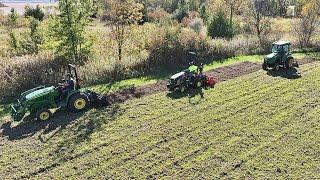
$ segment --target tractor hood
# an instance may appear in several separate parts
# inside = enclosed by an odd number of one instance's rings
[[[272,59],[277,56],[277,53],[270,53],[272,54],[268,54],[265,58],[269,60],[270,59]]]
[[[170,79],[174,80],[178,78],[180,78],[180,77],[185,75],[185,72],[181,72],[179,73],[178,73],[172,76],[171,77]]]
[[[14,121],[20,121],[24,116],[26,112],[26,106],[29,101],[35,100],[40,97],[42,97],[46,95],[55,91],[55,89],[52,85],[52,87],[47,87],[41,86],[27,91],[21,94],[20,98],[18,99],[18,103],[13,105],[11,105],[11,116]]]
[[[48,87],[37,90],[25,95],[25,100],[28,100],[26,101],[31,100],[36,99],[36,98],[44,96],[51,93],[55,92],[55,87],[53,86],[49,87]]]

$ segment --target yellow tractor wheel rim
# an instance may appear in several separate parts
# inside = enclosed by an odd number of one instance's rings
[[[49,112],[44,112],[40,113],[40,119],[43,120],[47,120],[51,117],[50,116]]]
[[[77,99],[74,103],[74,107],[78,110],[82,110],[86,105],[86,103],[85,99],[81,98]]]
[[[197,87],[201,87],[202,83],[201,82],[197,82]]]
[[[293,59],[289,59],[289,64],[288,62],[290,68],[291,67],[293,66]]]

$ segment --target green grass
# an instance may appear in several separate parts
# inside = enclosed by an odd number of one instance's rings
[[[11,130],[6,128],[0,140],[1,144],[0,172],[3,177],[20,178],[50,178],[54,177],[59,179],[72,178],[103,178],[126,179],[133,178],[137,179],[156,178],[182,179],[186,178],[241,179],[319,179],[320,135],[319,122],[320,82],[320,63],[303,64],[300,68],[301,78],[293,79],[284,78],[289,74],[268,75],[265,71],[260,71],[218,84],[216,88],[203,91],[203,99],[200,91],[183,97],[176,95],[168,95],[163,92],[106,108],[90,110],[84,114],[73,115],[57,114],[53,121],[40,123],[28,122],[17,126]]]

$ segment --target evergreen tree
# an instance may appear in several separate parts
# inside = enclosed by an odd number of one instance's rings
[[[214,16],[208,28],[208,35],[212,37],[213,38],[219,38],[217,37],[226,38],[230,38],[232,37],[234,33],[233,32],[232,24],[229,23],[229,18],[228,20],[224,12],[225,11],[220,10],[217,14],[218,15]]]
[[[208,21],[208,17],[209,17],[207,13],[206,6],[207,5],[203,4],[200,6],[200,17],[204,20],[202,21],[207,22]]]

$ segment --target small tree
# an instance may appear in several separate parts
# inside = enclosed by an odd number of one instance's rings
[[[208,21],[208,17],[209,17],[206,9],[206,5],[204,4],[203,3],[200,7],[200,13],[199,11],[200,15],[201,19],[202,18],[204,22],[207,22]]]
[[[11,54],[15,54],[19,53],[20,47],[19,42],[17,38],[16,34],[12,29],[10,30],[9,31],[9,37],[8,42],[10,49]]]
[[[19,16],[15,9],[13,8],[12,8],[9,15],[8,16],[8,22],[9,26],[11,26],[12,27],[17,25],[17,21]]]
[[[57,39],[59,43],[58,47],[57,52],[67,58],[69,62],[80,64],[87,60],[91,50],[92,43],[86,38],[85,34],[85,30],[88,25],[90,21],[90,17],[93,12],[93,2],[90,0],[60,0],[58,8],[60,13],[59,16],[54,17],[53,22],[51,28],[51,32],[53,36]]]
[[[19,44],[21,44],[21,48],[24,52],[24,54],[38,54],[39,52],[39,46],[42,44],[43,40],[43,39],[38,30],[39,24],[39,20],[33,18],[30,23],[29,28],[30,28],[30,32],[25,34],[24,40]]]
[[[20,51],[20,46],[19,41],[16,34],[14,30],[17,25],[17,21],[19,16],[15,9],[13,8],[12,8],[9,15],[8,16],[7,23],[9,27],[8,26],[8,30],[9,36],[8,43],[10,47],[10,50],[12,54],[18,54]]]
[[[25,8],[24,16],[27,17],[32,17],[39,20],[40,21],[42,21],[44,17],[44,13],[40,7],[41,6],[37,5],[36,8],[31,7],[27,6]]]
[[[241,5],[242,1],[236,0],[225,0],[225,2],[228,8],[229,8],[230,15],[229,19],[230,17],[229,22],[231,26],[233,23],[233,17],[236,10],[238,10]]]
[[[251,26],[258,37],[260,41],[260,43],[263,43],[267,35],[270,31],[271,27],[271,23],[269,18],[268,17],[264,15],[265,9],[264,1],[262,0],[249,0],[248,5],[248,9],[247,14],[248,24]]]
[[[220,10],[217,14],[218,15],[214,16],[210,24],[209,23],[208,31],[208,35],[214,38],[220,37],[223,38],[231,38],[233,35],[233,30],[232,26],[229,22],[229,21],[225,15],[224,11]]]
[[[143,16],[142,11],[143,7],[140,3],[136,3],[132,0],[120,0],[119,2],[113,1],[112,1],[111,5],[111,9],[109,25],[111,25],[113,38],[116,40],[117,44],[118,54],[118,59],[120,63],[122,59],[123,46],[126,39],[126,34],[130,26],[131,25],[136,24],[141,21],[141,20]]]
[[[320,4],[315,0],[311,0],[303,6],[301,17],[298,23],[294,24],[294,30],[298,37],[300,46],[302,48],[309,46],[310,44],[311,39],[315,34],[317,28],[320,24],[320,19],[319,21],[318,13],[320,9]]]

